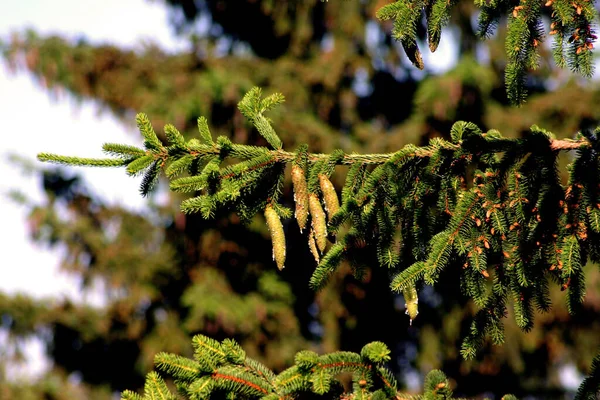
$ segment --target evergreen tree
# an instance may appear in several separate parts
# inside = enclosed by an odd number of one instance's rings
[[[127,288],[128,298],[113,306],[106,318],[111,328],[105,333],[98,329],[93,332],[98,346],[107,342],[120,359],[124,358],[123,346],[135,346],[138,340],[149,344],[144,350],[147,363],[159,349],[181,354],[190,354],[185,345],[187,334],[201,330],[217,340],[235,335],[249,354],[259,357],[277,370],[288,364],[296,351],[308,345],[306,340],[316,339],[307,329],[302,332],[305,339],[288,345],[278,343],[298,339],[293,334],[313,318],[305,311],[314,300],[311,293],[307,293],[305,285],[312,273],[304,267],[312,258],[306,246],[294,246],[295,243],[304,243],[303,237],[293,229],[290,223],[280,227],[279,218],[289,214],[284,205],[292,205],[289,186],[285,186],[281,199],[283,206],[273,203],[265,209],[264,201],[240,201],[251,192],[260,194],[271,193],[271,201],[280,196],[281,184],[281,164],[286,161],[293,163],[292,178],[297,189],[303,192],[296,183],[306,166],[314,164],[313,152],[326,151],[332,156],[319,156],[320,164],[306,172],[308,201],[298,206],[298,193],[295,206],[297,216],[308,210],[313,219],[309,223],[301,219],[297,223],[313,230],[314,246],[317,252],[327,245],[323,223],[335,208],[329,178],[333,179],[337,187],[342,187],[343,180],[334,171],[334,166],[342,161],[363,143],[361,153],[395,151],[405,143],[422,138],[421,143],[431,147],[421,150],[407,147],[405,156],[395,155],[410,161],[399,160],[398,171],[389,168],[384,162],[394,156],[382,154],[369,159],[368,164],[383,164],[385,168],[374,169],[357,167],[352,173],[359,177],[376,174],[388,182],[393,172],[402,172],[406,169],[417,176],[428,166],[436,172],[415,188],[414,199],[405,198],[407,210],[423,210],[424,214],[410,216],[385,214],[377,204],[391,195],[394,203],[403,197],[406,189],[398,182],[392,193],[371,193],[365,188],[366,203],[373,202],[368,215],[361,216],[360,209],[344,200],[360,195],[363,189],[348,187],[343,197],[338,220],[329,221],[331,227],[342,223],[346,213],[349,220],[353,222],[355,230],[351,230],[325,254],[311,282],[318,286],[321,278],[333,271],[333,282],[317,295],[317,304],[326,304],[327,308],[321,307],[321,320],[325,328],[320,351],[331,351],[340,348],[358,351],[367,341],[380,339],[396,347],[408,338],[406,328],[388,330],[389,320],[376,320],[369,308],[387,309],[390,319],[394,318],[393,295],[385,288],[388,284],[387,273],[371,266],[380,263],[398,269],[400,259],[418,262],[427,252],[426,244],[443,225],[453,222],[441,218],[436,224],[424,224],[439,211],[432,211],[441,199],[435,195],[445,192],[450,200],[456,187],[449,185],[443,187],[442,182],[449,184],[453,180],[444,180],[445,174],[465,168],[465,173],[473,174],[469,166],[477,166],[482,171],[477,184],[485,188],[510,184],[506,175],[511,168],[521,169],[534,168],[537,162],[548,166],[549,172],[539,172],[535,184],[540,185],[550,177],[556,178],[550,155],[526,158],[518,149],[552,143],[539,129],[519,141],[509,141],[488,133],[484,142],[478,143],[480,131],[472,125],[450,127],[455,120],[467,119],[484,128],[488,126],[498,127],[504,132],[519,134],[526,131],[531,123],[546,121],[545,115],[553,116],[570,100],[569,118],[553,117],[545,126],[559,132],[574,132],[594,124],[596,118],[588,106],[592,92],[583,92],[575,85],[565,85],[555,93],[531,99],[524,109],[516,110],[506,106],[507,102],[503,95],[502,82],[491,68],[477,66],[467,58],[448,75],[422,81],[414,101],[419,110],[409,117],[411,98],[406,95],[407,104],[390,107],[395,99],[394,95],[381,96],[375,84],[371,96],[358,96],[350,88],[353,78],[345,70],[370,58],[361,53],[361,44],[354,46],[352,34],[359,36],[369,18],[357,19],[362,7],[371,16],[380,5],[355,5],[347,3],[316,4],[305,9],[284,5],[264,6],[270,2],[249,2],[245,10],[247,16],[263,15],[281,23],[278,33],[260,32],[267,38],[274,38],[268,47],[254,36],[255,32],[247,33],[246,41],[257,55],[276,60],[271,62],[263,62],[259,59],[244,60],[233,55],[221,60],[199,53],[210,47],[211,38],[196,38],[197,52],[195,56],[165,56],[152,48],[138,59],[133,53],[123,54],[116,49],[109,48],[93,49],[83,43],[73,46],[58,39],[42,39],[32,36],[12,43],[8,54],[27,54],[27,67],[50,84],[64,86],[76,94],[101,98],[113,111],[125,115],[129,109],[144,109],[153,119],[153,125],[164,125],[165,121],[174,121],[180,131],[190,134],[196,115],[210,115],[211,129],[231,135],[234,143],[222,137],[214,143],[208,141],[206,121],[201,119],[200,128],[202,143],[180,139],[175,127],[167,127],[163,136],[155,139],[148,121],[140,116],[139,122],[146,139],[145,146],[154,156],[147,155],[143,150],[108,145],[105,150],[121,156],[114,160],[100,162],[106,165],[126,165],[131,175],[146,170],[141,191],[146,194],[154,182],[160,167],[168,165],[167,174],[173,176],[188,169],[193,178],[183,178],[173,183],[173,188],[182,191],[194,191],[206,187],[215,198],[186,200],[187,210],[200,212],[215,219],[204,221],[196,214],[187,215],[184,223],[178,224],[173,209],[157,210],[164,220],[174,220],[166,230],[170,234],[158,254],[152,254],[152,265],[136,272],[124,267],[132,265],[145,265],[148,245],[143,243],[157,237],[164,228],[143,222],[139,216],[133,216],[133,220],[147,227],[143,232],[128,232],[122,229],[116,243],[124,247],[119,249],[119,259],[129,261],[121,267],[112,267],[107,259],[103,261],[101,255],[106,250],[94,227],[117,217],[124,228],[133,226],[127,213],[111,211],[98,212],[98,207],[78,189],[76,184],[53,176],[47,177],[49,189],[63,195],[57,200],[75,204],[77,218],[88,222],[75,228],[59,220],[51,210],[37,210],[37,222],[52,228],[53,236],[41,239],[71,242],[71,255],[92,254],[92,261],[86,267],[89,280],[92,276],[112,277],[116,281],[136,282],[131,288]],[[424,319],[433,321],[430,330],[423,326],[421,340],[439,341],[451,349],[456,347],[457,340],[469,331],[466,325],[462,335],[452,334],[440,335],[441,327],[450,323],[470,322],[470,309],[462,307],[467,299],[435,307],[425,304]],[[229,201],[243,219],[250,219],[256,211],[262,209],[275,240],[274,253],[278,265],[283,266],[281,231],[286,231],[288,252],[293,252],[283,271],[284,283],[276,275],[265,273],[273,266],[268,259],[272,252],[265,243],[261,226],[250,225],[250,232],[254,232],[255,239],[247,238],[248,231],[243,231],[239,222],[227,212],[226,206]],[[233,107],[238,98],[256,83],[279,90],[287,94],[288,103],[283,113],[274,111],[272,124],[261,114],[273,104],[259,100],[258,91],[252,91],[241,104],[242,113],[255,125],[256,130],[248,130]],[[448,140],[451,130],[456,136],[465,131],[472,146],[482,146],[486,153],[511,151],[516,154],[504,160],[479,156],[451,167],[447,165],[453,152],[462,151],[451,146],[454,142],[434,141],[429,143],[428,138],[440,135]],[[255,320],[253,326],[247,327],[249,314],[257,308],[241,311],[248,303],[270,309],[275,320],[285,315],[297,324],[296,331],[286,331],[277,326],[260,344],[251,342],[266,324]],[[454,265],[460,257],[468,256],[471,266],[483,262],[491,265],[497,261],[480,260],[499,256],[497,237],[495,242],[490,238],[478,247],[474,241],[455,254],[440,253]],[[228,237],[225,231],[231,229],[232,244],[262,251],[262,255],[252,255],[260,260],[254,271],[250,268],[242,272],[231,265],[253,263],[235,251],[226,251],[225,259],[210,248],[216,237]],[[209,1],[208,6],[212,16],[222,22],[223,29],[234,38],[245,32],[234,13],[227,7],[213,7]],[[414,238],[402,237],[403,246],[400,253],[386,256],[385,252],[397,238],[390,234],[391,227],[373,222],[387,219],[405,227],[422,227],[414,232]],[[276,149],[281,146],[271,127],[276,127],[287,149],[297,148],[299,143],[308,143],[310,154],[304,150],[287,154],[281,159],[256,148],[235,148],[238,143],[264,144]],[[131,373],[127,376],[121,371],[122,383],[114,376],[92,371],[84,374],[84,380],[90,383],[110,382],[113,388],[132,387],[136,385]],[[58,311],[54,320],[49,317],[46,321],[55,327],[55,343],[64,335],[66,344],[83,334],[81,321],[72,321],[63,332]],[[366,278],[361,284],[348,277],[348,267],[336,271],[332,262],[341,257],[340,251],[349,244],[360,249],[345,255],[357,274],[363,273]],[[441,279],[448,283],[447,288],[434,287],[444,299],[459,293],[458,275],[442,272]],[[459,389],[471,394],[494,388],[490,386],[480,387],[474,374],[468,374],[459,384]],[[325,33],[319,31],[319,22],[330,20],[329,32],[335,39],[334,49],[322,60]],[[398,83],[387,74],[374,70],[373,74],[387,76],[380,85],[384,87],[391,81],[399,88],[406,87],[413,93],[418,83],[410,80]],[[193,244],[207,240],[205,247],[192,250],[196,258],[180,260],[187,240]],[[248,160],[219,171],[220,157],[232,155]],[[472,296],[478,306],[485,305],[485,293],[476,291],[476,285],[467,284],[464,290]],[[399,277],[395,288],[405,293],[413,310],[415,297],[411,286],[406,286]],[[119,76],[127,71],[140,80],[129,79],[130,86],[114,85],[112,75]],[[460,357],[449,355],[444,357],[443,369],[455,370]],[[560,197],[558,185],[550,186],[540,198],[541,203],[548,195],[552,200]],[[21,299],[7,299],[5,308],[10,315],[20,306]],[[63,359],[66,370],[80,370],[84,367],[80,360],[75,361]],[[363,236],[376,226],[377,237],[390,241],[373,243]],[[17,334],[23,334],[34,329],[41,320],[33,316],[23,331],[12,330]],[[515,100],[522,100],[524,80],[519,77],[512,86],[517,89]],[[279,47],[291,49],[290,55],[282,56],[275,44],[287,35],[289,42]],[[244,175],[252,185],[259,185],[246,192],[240,182],[235,182],[240,174]],[[498,319],[484,318],[480,323],[493,333]],[[524,314],[517,320],[519,326],[528,328],[530,317]],[[503,171],[497,179],[486,175],[486,168]],[[168,345],[173,347],[158,349],[161,335],[169,338]],[[202,265],[202,274],[192,271],[199,266],[197,258],[205,258],[208,265]],[[58,361],[68,353],[68,348],[54,349]],[[337,299],[336,289],[343,286],[350,295]],[[550,225],[530,229],[534,239]],[[512,376],[519,375],[519,361],[512,360]],[[450,242],[451,232],[438,237],[436,243]],[[449,208],[441,210],[451,212],[464,201],[455,199]],[[348,132],[347,136],[336,139],[332,128]],[[319,197],[327,198],[327,216],[319,202]],[[233,368],[241,362],[238,357],[234,363],[231,359],[223,368]],[[378,133],[386,130],[390,132],[380,140],[371,140]],[[78,159],[57,159],[86,164],[95,162]],[[132,325],[141,320],[144,326],[131,336],[135,329]],[[591,360],[588,353],[579,355],[587,366]],[[511,229],[517,240],[525,233],[518,229]],[[370,123],[375,115],[382,123],[379,128]],[[165,370],[184,380],[191,378],[181,377],[168,365]],[[124,258],[138,244],[138,255]],[[485,276],[482,271],[479,276],[468,277],[476,283]],[[528,214],[519,217],[529,221],[535,213],[528,210]],[[517,277],[516,283],[523,284],[519,279],[537,279],[537,276]],[[207,152],[206,146],[218,148],[219,154]],[[34,305],[31,313],[48,314]],[[409,42],[408,51],[413,51],[411,59],[419,61]],[[346,321],[357,320],[357,327],[353,329]],[[585,325],[588,315],[580,317],[579,325]],[[434,379],[433,388],[444,381],[439,377]],[[229,177],[231,184],[219,182],[223,176]],[[372,360],[363,355],[365,362],[378,363],[383,360]],[[145,318],[132,319],[131,316],[141,312]],[[72,257],[69,261],[73,264],[81,262],[80,258]],[[232,290],[251,296],[232,296]],[[107,73],[103,66],[117,64]],[[199,103],[198,94],[210,96]],[[507,199],[497,195],[496,205]],[[160,165],[170,159],[175,156],[173,164]],[[434,350],[427,344],[422,347],[425,352]],[[474,154],[473,149],[465,149],[464,155]],[[370,189],[380,189],[372,186],[380,181],[371,180]],[[159,100],[163,95],[177,101]],[[330,152],[334,147],[341,147],[344,151]],[[151,306],[144,310],[145,306],[147,299],[151,299]],[[134,351],[130,359],[137,359],[140,355]],[[529,363],[530,359],[527,351],[522,357]],[[277,104],[279,97],[271,97],[271,102]],[[156,236],[148,233],[154,228],[158,230]],[[426,265],[414,264],[413,271]],[[239,277],[240,273],[247,274],[255,278]],[[479,219],[484,222],[489,217],[484,214]],[[92,376],[101,376],[101,381],[94,381]],[[94,339],[86,342],[93,349]],[[411,153],[425,152],[417,158]],[[486,198],[478,203],[478,207],[490,199]],[[471,341],[481,341],[480,337],[471,337]],[[203,355],[199,353],[197,362],[202,362]],[[373,387],[370,383],[362,389],[369,390]],[[267,275],[271,281],[260,283]],[[296,297],[295,301],[288,295],[291,291]],[[500,226],[493,225],[494,230],[500,232]],[[495,312],[497,317],[501,310],[499,305]],[[542,359],[548,355],[533,355]],[[543,350],[544,343],[535,347]],[[510,343],[518,349],[521,344]],[[249,280],[254,282],[254,287],[248,285]],[[531,193],[535,193],[536,186],[532,186]],[[427,192],[431,188],[435,188],[435,193]],[[238,255],[234,259],[226,253]],[[218,268],[211,267],[217,260]],[[124,369],[132,364],[123,363]],[[185,14],[192,19],[194,13]],[[297,132],[309,133],[306,137]],[[188,3],[178,3],[184,8]],[[415,25],[415,35],[420,28]],[[246,176],[248,168],[253,173]],[[557,320],[550,319],[549,326]],[[379,378],[369,375],[369,380]],[[81,240],[83,233],[88,240]],[[348,354],[341,357],[357,357]],[[396,26],[394,35],[399,36]],[[406,20],[401,16],[396,21]],[[571,92],[573,97],[564,97]],[[358,104],[357,112],[352,107]],[[218,193],[225,197],[219,200]],[[126,246],[129,240],[134,245]],[[411,310],[411,319],[416,314]],[[163,150],[175,146],[174,150]],[[525,306],[523,312],[530,312]]]

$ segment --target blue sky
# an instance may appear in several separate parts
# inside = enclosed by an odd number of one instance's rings
[[[0,290],[10,291],[25,290],[37,296],[65,294],[76,295],[73,285],[54,273],[56,254],[31,247],[26,236],[23,210],[5,199],[6,191],[18,189],[36,200],[42,199],[34,176],[23,176],[18,168],[7,161],[7,154],[16,154],[33,161],[37,153],[41,151],[92,157],[102,157],[101,146],[103,142],[125,142],[139,145],[141,141],[132,124],[127,127],[107,113],[99,114],[96,106],[90,100],[79,104],[67,95],[52,99],[24,72],[14,74],[8,71],[5,64],[0,63],[0,115],[4,133],[0,150],[0,172],[4,178],[0,181],[0,221],[0,242],[3,249],[3,260],[0,267],[3,278],[0,282]],[[56,34],[72,38],[84,36],[93,42],[107,42],[130,48],[151,40],[169,50],[181,49],[184,45],[173,38],[166,23],[167,19],[165,8],[159,4],[138,0],[124,2],[117,0],[94,2],[71,0],[55,0],[51,2],[38,0],[15,1],[0,14],[0,38],[6,39],[10,33],[32,28],[43,35]],[[138,209],[143,207],[144,201],[139,195],[136,184],[120,170],[98,170],[82,169],[79,170],[106,201]],[[57,277],[56,287],[50,276]]]
[[[0,291],[7,293],[25,292],[39,298],[68,298],[100,307],[103,302],[98,290],[80,294],[78,280],[59,271],[58,264],[60,249],[49,250],[35,246],[29,242],[25,222],[25,210],[6,198],[6,194],[11,190],[19,190],[36,202],[43,199],[36,177],[23,175],[21,169],[7,160],[9,154],[15,154],[35,163],[35,155],[41,151],[92,157],[102,157],[101,146],[103,142],[119,142],[139,145],[141,141],[133,125],[125,125],[107,113],[98,114],[98,109],[90,100],[79,104],[67,95],[52,99],[25,73],[12,74],[0,60],[0,118],[3,132],[0,148],[0,246],[3,255],[0,261]],[[19,0],[5,3],[0,14],[0,40],[7,40],[10,34],[32,28],[42,35],[58,34],[68,38],[85,37],[93,43],[109,43],[133,49],[146,42],[154,42],[167,51],[181,50],[186,45],[172,36],[167,24],[167,12],[160,2],[108,0],[101,1],[59,0]],[[137,182],[126,176],[123,170],[109,170],[79,169],[94,191],[110,204],[120,204],[130,209],[143,209],[145,201],[139,194]],[[26,348],[31,363],[12,372],[16,375],[36,374],[47,366],[40,343],[32,339]],[[0,356],[3,337],[0,331]]]

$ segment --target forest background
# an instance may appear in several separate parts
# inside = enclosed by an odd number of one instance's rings
[[[285,271],[278,273],[272,260],[269,235],[261,222],[245,227],[231,214],[209,221],[179,213],[180,197],[162,187],[151,198],[142,201],[135,182],[120,171],[78,171],[40,167],[32,162],[34,153],[45,151],[97,156],[101,142],[142,142],[133,131],[134,112],[145,111],[157,128],[169,122],[190,137],[195,134],[196,117],[206,115],[214,135],[226,134],[237,143],[265,144],[238,113],[236,105],[246,91],[257,84],[267,92],[282,92],[288,101],[272,118],[287,148],[308,142],[311,151],[388,152],[410,143],[423,144],[435,136],[447,137],[453,121],[466,120],[515,138],[535,123],[564,138],[599,125],[598,84],[555,69],[546,48],[540,69],[531,74],[526,84],[531,94],[523,108],[508,106],[503,83],[504,59],[503,30],[485,42],[475,39],[476,17],[472,3],[460,3],[435,57],[424,51],[426,71],[416,70],[389,36],[389,27],[373,16],[385,1],[200,1],[170,0],[163,2],[47,2],[26,1],[10,7],[0,18],[3,55],[0,68],[0,111],[7,138],[3,138],[3,194],[1,235],[4,257],[0,269],[0,398],[109,399],[119,390],[139,388],[158,350],[190,355],[189,338],[196,333],[238,340],[249,354],[278,371],[289,365],[298,349],[330,352],[338,349],[356,351],[372,340],[384,341],[393,351],[392,369],[408,389],[418,390],[424,374],[434,367],[444,370],[456,383],[457,393],[472,396],[509,393],[555,399],[575,391],[599,346],[600,280],[597,267],[588,270],[588,292],[583,313],[569,317],[559,291],[553,294],[553,311],[538,315],[532,332],[524,334],[507,318],[507,343],[500,347],[488,345],[476,361],[463,361],[459,355],[460,341],[469,326],[473,308],[453,282],[423,289],[418,320],[409,328],[402,298],[390,292],[388,274],[375,267],[362,282],[354,279],[348,269],[341,269],[326,289],[314,294],[307,286],[314,264],[303,237],[294,229],[287,229],[289,256]],[[16,241],[26,235],[33,241],[26,247]],[[28,31],[18,21],[33,21],[33,31]],[[30,361],[16,367],[24,354]],[[53,273],[56,263],[63,272]]]

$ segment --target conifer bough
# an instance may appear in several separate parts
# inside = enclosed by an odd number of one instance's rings
[[[534,125],[523,138],[507,139],[494,129],[483,133],[474,123],[456,122],[450,132],[450,140],[434,137],[426,147],[410,145],[390,154],[346,154],[339,149],[329,154],[308,153],[305,145],[294,152],[285,151],[265,112],[283,101],[283,95],[275,94],[262,98],[260,89],[254,87],[239,104],[239,108],[265,138],[270,148],[235,144],[225,137],[212,139],[205,119],[199,119],[200,138],[187,140],[171,125],[165,126],[166,145],[159,140],[147,117],[140,113],[136,119],[144,140],[144,149],[115,144],[104,144],[104,150],[115,158],[93,159],[40,154],[40,161],[89,166],[125,166],[129,175],[143,175],[140,191],[145,195],[152,189],[162,169],[171,180],[171,190],[195,194],[181,204],[182,211],[210,218],[224,210],[234,210],[247,222],[263,211],[273,240],[273,254],[278,268],[284,268],[285,240],[281,218],[291,218],[292,211],[278,203],[283,188],[286,163],[291,163],[298,224],[302,229],[310,217],[309,246],[318,263],[309,284],[320,289],[345,258],[360,272],[364,263],[381,266],[395,273],[390,288],[405,295],[410,322],[417,316],[418,288],[424,284],[435,284],[445,268],[461,276],[461,289],[478,307],[470,332],[463,341],[461,353],[467,359],[473,358],[488,336],[497,345],[505,340],[502,320],[511,306],[517,325],[527,332],[534,324],[534,308],[547,312],[550,306],[548,281],[557,282],[566,293],[569,312],[575,313],[583,300],[585,288],[584,266],[588,260],[600,263],[600,130],[580,133],[574,140],[557,140],[554,135]],[[203,398],[212,390],[229,390],[250,398],[274,396],[285,397],[307,389],[319,393],[338,393],[331,376],[340,371],[317,368],[318,362],[285,393],[258,383],[263,378],[246,371],[247,385],[235,366],[222,364],[232,356],[226,352],[198,367],[199,375],[189,376],[190,387],[186,389],[191,398]],[[335,362],[344,367],[352,365],[361,377],[353,390],[354,396],[396,396],[382,387],[375,390],[375,377],[375,368],[362,365],[354,354],[336,353]],[[566,184],[561,183],[556,159],[562,151],[575,151]],[[340,200],[329,178],[338,164],[349,166]],[[600,387],[597,358],[592,367],[592,376],[581,386],[580,400]],[[151,392],[163,387],[156,375],[150,375],[147,388]],[[176,365],[166,370],[178,378]]]
[[[594,27],[597,17],[594,0],[520,0],[516,1],[496,0],[474,0],[475,5],[479,8],[479,20],[478,35],[483,38],[491,36],[502,18],[508,19],[505,47],[508,61],[505,71],[505,76],[508,99],[515,104],[520,104],[525,101],[527,94],[525,83],[527,71],[538,68],[540,57],[538,53],[544,38],[543,13],[550,16],[549,35],[554,37],[552,52],[554,60],[559,67],[568,68],[587,77],[592,76],[594,59],[591,51],[597,38]],[[417,29],[424,15],[427,27],[427,39],[430,50],[434,52],[439,44],[443,27],[449,23],[451,10],[459,0],[397,0],[379,9],[376,15],[382,20],[393,20],[392,36],[401,43],[408,57],[416,67],[423,69],[424,65],[417,41]]]
[[[452,399],[452,392],[448,379],[440,370],[433,370],[426,377],[424,387],[425,396],[413,396],[399,391],[394,376],[384,367],[384,363],[390,360],[389,349],[382,342],[373,342],[363,347],[360,353],[344,352],[336,352],[320,356],[312,351],[300,351],[295,358],[295,365],[277,375],[260,363],[246,356],[243,350],[235,341],[227,339],[219,342],[202,335],[196,335],[192,342],[194,349],[194,359],[189,359],[172,354],[160,353],[154,358],[158,369],[174,378],[178,393],[190,399],[207,399],[216,394],[224,394],[226,398],[271,400],[301,398],[309,394],[326,395],[325,398],[380,399],[408,400],[413,399]],[[179,398],[169,390],[165,382],[158,373],[153,372],[147,375],[144,399],[174,400]],[[344,394],[344,388],[334,377],[341,373],[349,373],[352,377],[352,392]],[[142,400],[141,396],[131,391],[125,391],[122,395],[122,400]],[[507,395],[502,400],[515,400],[515,396]]]

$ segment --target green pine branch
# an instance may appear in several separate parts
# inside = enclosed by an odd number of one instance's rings
[[[450,382],[441,370],[433,370],[425,378],[422,395],[412,395],[400,392],[395,378],[385,365],[390,359],[390,350],[382,342],[373,342],[364,346],[360,353],[346,352],[337,352],[321,355],[311,351],[302,351],[296,354],[294,365],[277,374],[255,360],[249,358],[235,341],[229,339],[219,342],[202,335],[197,335],[192,339],[195,351],[193,360],[172,354],[160,353],[155,356],[155,367],[165,375],[153,371],[147,375],[143,396],[130,391],[124,391],[121,396],[122,400],[157,399],[170,399],[183,398],[193,400],[208,399],[218,394],[231,398],[246,399],[296,399],[312,393],[327,399],[345,398],[364,399],[392,399],[397,400],[416,399],[450,400],[454,398]],[[353,383],[351,392],[346,392],[338,378],[343,373],[351,374]],[[177,392],[170,391],[165,379],[173,380]],[[517,399],[510,394],[503,399]]]
[[[213,141],[205,119],[199,119],[200,139],[185,140],[170,124],[165,129],[168,143],[160,143],[147,117],[140,114],[137,119],[144,141],[144,149],[112,144],[103,146],[113,159],[92,159],[41,154],[39,160],[70,165],[99,166],[123,166],[130,175],[142,175],[141,192],[145,195],[153,188],[161,171],[165,171],[173,191],[193,194],[180,205],[184,213],[200,213],[208,219],[220,212],[235,211],[245,222],[263,213],[272,238],[274,260],[280,269],[284,267],[286,243],[282,220],[292,216],[291,210],[279,204],[284,182],[285,165],[291,163],[298,228],[311,227],[304,233],[317,264],[310,281],[311,288],[321,288],[344,261],[349,262],[359,278],[364,265],[378,265],[394,273],[390,288],[407,296],[407,309],[411,322],[418,315],[418,291],[423,284],[437,284],[444,270],[451,269],[461,277],[461,290],[478,307],[471,333],[463,340],[462,355],[472,359],[487,337],[499,345],[504,339],[502,322],[508,307],[512,308],[516,324],[526,332],[534,325],[534,307],[547,311],[550,304],[548,284],[553,281],[567,291],[568,310],[575,314],[584,300],[585,290],[584,266],[589,259],[600,263],[600,237],[599,232],[600,198],[599,128],[594,133],[579,134],[576,140],[558,140],[552,134],[534,125],[523,138],[506,139],[497,131],[482,132],[475,124],[456,122],[450,132],[451,141],[435,138],[423,147],[410,145],[388,154],[347,154],[340,150],[327,154],[310,153],[304,145],[294,152],[286,151],[276,139],[274,128],[257,127],[272,148],[234,144],[225,136]],[[240,102],[240,110],[253,122],[284,99],[279,94],[261,98],[259,90],[254,89]],[[327,371],[309,381],[291,379],[293,386],[324,392],[334,389]],[[569,181],[565,186],[559,179],[557,160],[559,152],[578,150],[569,169]],[[240,385],[233,370],[222,371],[221,383],[196,383],[193,389],[203,393],[209,388]],[[349,166],[341,198],[329,179],[337,165]],[[201,368],[212,370],[224,360],[225,352],[216,349],[210,358],[202,358]],[[268,387],[240,386],[243,390],[257,394]]]
[[[559,0],[510,2],[503,0],[474,0],[475,5],[480,8],[479,19],[479,36],[485,38],[492,35],[502,18],[507,19],[507,33],[505,45],[508,62],[505,71],[507,95],[511,103],[519,105],[526,101],[527,93],[525,83],[527,72],[538,67],[540,57],[538,51],[544,39],[543,19],[542,12],[546,9],[551,16],[550,35],[554,36],[553,55],[557,65],[587,77],[593,76],[593,56],[591,51],[597,38],[594,28],[597,14],[593,1],[581,0]],[[396,0],[378,9],[377,16],[381,21],[393,20],[391,35],[401,43],[410,61],[421,70],[425,67],[418,44],[417,27],[424,13],[426,20],[429,49],[433,52],[437,49],[443,28],[450,20],[452,9],[459,2],[455,0],[424,1],[420,0]]]

